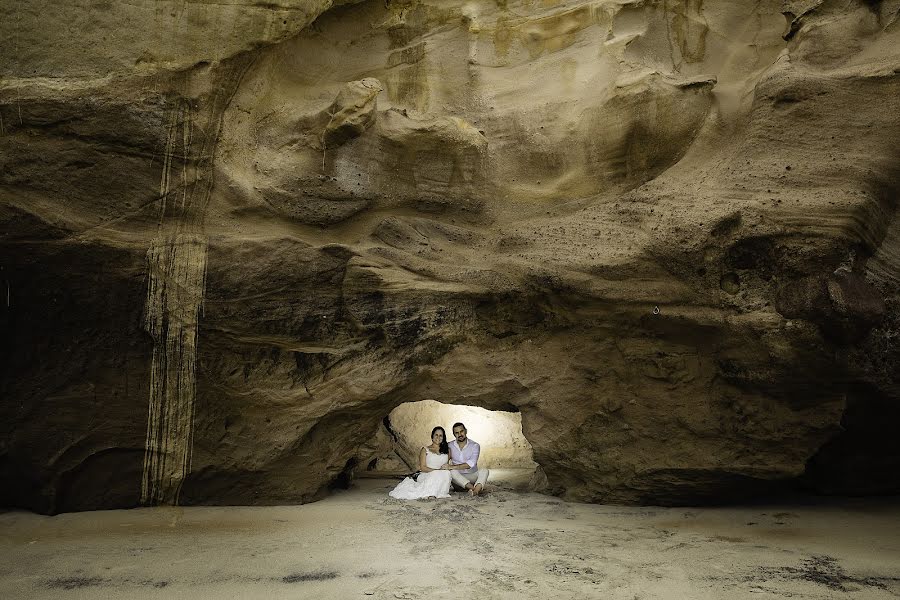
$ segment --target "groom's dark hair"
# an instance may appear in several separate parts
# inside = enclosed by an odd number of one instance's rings
[[[466,427],[463,423],[459,422],[458,422],[454,424],[451,429],[452,430],[456,429],[458,427],[462,427],[465,431]]]

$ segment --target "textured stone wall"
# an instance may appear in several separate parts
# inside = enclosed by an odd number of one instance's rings
[[[424,399],[518,412],[549,492],[585,501],[672,504],[746,499],[788,485],[832,493],[884,493],[900,491],[898,304],[900,300],[900,150],[900,0],[738,2],[734,0],[387,1],[339,2],[285,0],[278,2],[5,2],[0,11],[0,149],[0,503],[51,512],[163,502],[233,504],[306,502],[320,497],[392,446],[381,419],[399,405]]]

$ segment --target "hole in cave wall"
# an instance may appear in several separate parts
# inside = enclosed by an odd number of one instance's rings
[[[826,444],[808,461],[806,471],[799,481],[802,488],[817,494],[863,496],[900,494],[900,406],[890,397],[869,386],[862,384],[853,387],[847,397],[847,406],[841,424],[844,431]]]
[[[358,464],[358,460],[355,456],[347,460],[344,468],[332,482],[329,486],[329,489],[349,489],[352,481],[353,473]]]
[[[419,449],[430,443],[430,433],[435,426],[443,426],[448,436],[448,440],[452,441],[452,428],[454,423],[461,422],[465,424],[469,438],[479,443],[482,449],[477,466],[494,470],[514,470],[524,478],[530,477],[537,466],[533,459],[533,449],[523,433],[520,413],[509,411],[492,411],[473,406],[444,404],[431,400],[403,403],[384,418],[384,425],[392,441],[390,450],[371,460],[364,467],[369,474],[393,474],[415,470]]]

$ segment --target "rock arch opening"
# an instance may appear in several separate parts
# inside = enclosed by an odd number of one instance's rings
[[[482,445],[478,464],[480,468],[490,468],[492,473],[492,480],[508,482],[518,487],[526,485],[532,478],[538,465],[534,462],[532,446],[523,434],[521,412],[488,410],[476,406],[444,404],[431,399],[400,404],[384,417],[384,427],[390,439],[389,443],[383,445],[380,453],[363,466],[363,477],[390,477],[416,470],[418,450],[429,443],[431,431],[436,426],[442,426],[451,440],[453,423],[461,422],[466,425],[469,437]]]

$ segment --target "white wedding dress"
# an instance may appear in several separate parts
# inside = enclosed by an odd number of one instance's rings
[[[393,498],[405,500],[409,500],[433,497],[442,498],[450,497],[451,475],[449,470],[440,470],[440,466],[448,463],[448,454],[436,454],[425,448],[426,454],[426,466],[436,470],[420,473],[415,481],[408,477],[399,483],[389,494]]]

